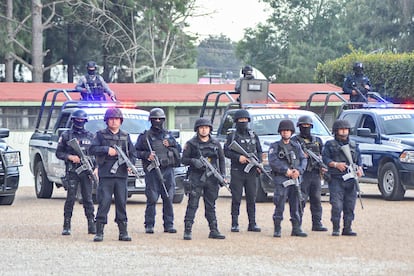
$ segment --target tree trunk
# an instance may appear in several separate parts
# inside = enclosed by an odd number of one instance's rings
[[[43,36],[42,13],[42,5],[41,0],[32,0],[32,82],[43,82]]]
[[[13,0],[7,0],[7,9],[6,13],[7,19],[7,51],[5,57],[5,77],[6,77],[5,81],[8,82],[13,82],[14,63],[14,59],[11,50],[12,52],[13,34],[13,25],[12,21],[13,15]]]

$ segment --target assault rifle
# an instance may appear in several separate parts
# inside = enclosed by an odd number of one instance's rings
[[[341,145],[341,149],[347,159],[349,163],[349,165],[347,169],[348,170],[347,174],[343,175],[342,177],[344,181],[345,181],[352,178],[355,179],[355,183],[358,197],[361,205],[361,208],[364,209],[361,194],[358,177],[357,175],[358,167],[353,161],[350,149],[349,144],[347,144],[342,146]]]
[[[368,100],[366,96],[362,92],[359,88],[357,84],[354,82],[352,82],[352,88],[363,98],[364,102],[368,102]],[[362,88],[366,89],[365,87]]]
[[[328,170],[328,166],[323,162],[322,158],[309,149],[308,148],[304,148],[304,152],[311,158],[322,168],[326,170]],[[329,181],[330,179],[330,175],[326,172],[328,171],[323,172],[322,170],[321,175],[323,176],[324,180]]]
[[[98,179],[96,175],[94,174],[93,163],[90,157],[85,154],[79,145],[79,144],[76,138],[74,138],[68,141],[68,145],[74,149],[76,153],[80,158],[81,162],[81,164],[75,171],[79,176],[83,171],[87,171],[89,177],[92,183],[92,187],[97,187],[98,183]]]
[[[217,168],[216,168],[210,163],[206,157],[202,156],[200,156],[200,160],[203,164],[206,169],[206,176],[208,177],[212,175],[219,181],[219,185],[222,187],[224,187],[230,192],[231,192],[230,188],[229,188],[227,180],[221,175]]]
[[[265,176],[271,181],[273,180],[269,173],[264,168],[263,164],[259,163],[259,159],[257,157],[254,153],[247,153],[244,148],[243,148],[239,145],[237,141],[233,140],[228,147],[232,150],[248,158],[248,163],[244,169],[244,172],[248,173],[253,167],[258,167]]]
[[[164,178],[160,168],[160,162],[158,157],[153,150],[147,136],[147,138],[146,139],[148,147],[151,153],[154,153],[154,160],[150,162],[152,163],[147,167],[147,169],[149,172],[155,169],[155,171],[161,183],[165,193],[168,198],[169,196],[165,183]]]
[[[110,171],[114,175],[117,171],[120,165],[126,164],[126,165],[131,171],[134,175],[138,181],[142,183],[142,182],[139,176],[140,176],[140,174],[135,166],[130,160],[127,155],[126,155],[122,149],[122,148],[117,145],[113,145],[112,147],[117,151],[118,155],[118,159],[113,165]]]
[[[300,177],[299,177],[295,179],[289,179],[283,182],[282,185],[285,187],[289,187],[287,186],[294,185],[295,187],[295,189],[299,203],[299,213],[301,217],[303,214],[302,203],[304,200],[301,190],[300,185]],[[294,151],[290,151],[286,156],[290,165],[291,169],[296,170],[294,167],[295,160],[297,159],[296,155]],[[283,149],[286,155],[286,150],[284,147]]]

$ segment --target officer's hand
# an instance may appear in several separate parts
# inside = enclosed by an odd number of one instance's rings
[[[147,159],[149,161],[154,161],[155,159],[155,152],[151,152]]]
[[[165,147],[169,147],[170,145],[168,140],[166,139],[163,140],[163,144]]]
[[[355,90],[352,90],[352,95],[357,95],[359,93]]]
[[[337,162],[336,165],[336,167],[339,171],[344,172],[346,169],[347,171],[347,167],[346,163],[342,162]]]
[[[239,161],[241,164],[245,164],[249,162],[249,160],[246,156],[242,155],[240,155],[239,160]]]
[[[109,146],[108,155],[111,156],[116,156],[117,154],[117,152],[114,148],[110,147]]]
[[[300,174],[298,170],[294,169],[292,171],[291,178],[296,179],[298,178]]]
[[[358,178],[363,176],[363,171],[361,167],[358,167],[357,174]]]
[[[98,168],[95,168],[93,172],[93,173],[96,177],[96,178],[98,181],[99,182]]]
[[[201,160],[193,158],[192,160],[191,158],[191,162],[194,167],[198,169],[202,169],[204,166],[204,165]]]
[[[364,87],[365,89],[369,91],[370,89],[370,87],[367,83]]]
[[[114,102],[118,101],[117,100],[115,96],[110,96],[110,99]]]
[[[79,156],[75,155],[69,155],[68,158],[72,163],[76,163],[76,164],[80,163],[81,160],[80,160]]]

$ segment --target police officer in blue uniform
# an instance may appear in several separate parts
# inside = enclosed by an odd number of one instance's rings
[[[330,203],[332,208],[331,211],[331,219],[333,226],[332,236],[339,236],[340,232],[340,223],[342,213],[343,215],[343,228],[342,235],[349,236],[355,236],[358,234],[353,231],[351,227],[355,216],[354,212],[357,196],[356,180],[352,178],[344,181],[343,177],[348,171],[350,164],[341,147],[345,145],[349,145],[351,155],[354,164],[358,165],[357,176],[361,177],[363,173],[361,156],[358,145],[353,141],[349,141],[349,133],[351,126],[347,120],[336,120],[333,125],[333,130],[335,137],[335,139],[326,142],[323,152],[323,161],[329,168],[329,172],[331,176],[331,180],[329,183]]]
[[[118,145],[134,165],[136,157],[135,150],[128,133],[120,129],[123,122],[123,116],[122,111],[118,108],[108,108],[104,116],[104,120],[108,127],[97,132],[92,142],[90,149],[90,153],[95,155],[98,165],[98,173],[99,177],[98,194],[97,198],[99,204],[96,217],[96,223],[97,231],[93,241],[98,242],[103,241],[104,232],[104,225],[107,224],[107,217],[112,201],[112,195],[114,196],[115,210],[116,208],[115,221],[118,225],[120,241],[131,241],[131,237],[128,235],[127,226],[127,218],[126,205],[128,193],[127,189],[128,169],[125,163],[118,166],[118,153],[113,146]]]
[[[231,181],[230,186],[232,193],[232,198],[231,211],[232,221],[231,232],[239,232],[239,227],[238,218],[240,211],[240,205],[244,188],[245,192],[247,212],[249,224],[248,225],[248,231],[257,232],[261,231],[260,227],[256,224],[256,200],[258,180],[260,169],[254,167],[248,172],[243,171],[248,164],[248,156],[245,156],[233,150],[229,147],[232,142],[235,141],[248,153],[252,153],[256,155],[260,163],[262,160],[262,150],[259,138],[253,131],[249,129],[248,125],[251,119],[248,111],[244,109],[240,109],[235,112],[234,118],[236,129],[237,130],[227,135],[227,140],[224,146],[224,150],[225,156],[231,160]]]
[[[103,78],[103,77],[96,73],[96,63],[93,61],[89,61],[86,66],[87,74],[81,77],[76,85],[75,89],[81,92],[82,100],[88,100],[105,101],[105,97],[104,93],[108,94],[108,95],[112,101],[116,101],[115,93],[111,90]]]
[[[363,64],[360,62],[356,62],[353,67],[354,74],[346,77],[344,81],[343,88],[344,94],[350,94],[350,102],[367,102],[367,93],[371,90],[371,86],[370,81],[368,77],[364,75],[363,70]]]
[[[79,186],[82,194],[84,212],[88,222],[88,234],[95,234],[96,230],[94,216],[94,209],[92,197],[92,183],[87,171],[85,170],[78,175],[76,171],[81,165],[81,160],[74,149],[68,144],[68,141],[76,138],[81,149],[87,154],[93,138],[93,134],[84,128],[85,123],[88,121],[86,112],[80,109],[73,112],[71,117],[72,123],[72,129],[63,132],[59,139],[58,145],[55,153],[57,158],[65,161],[66,171],[65,181],[67,182],[67,195],[64,207],[64,221],[62,235],[71,235],[71,219],[76,198],[76,194]]]
[[[322,217],[321,192],[321,173],[325,173],[321,170],[325,170],[317,162],[305,153],[307,160],[307,165],[302,178],[301,189],[304,200],[302,209],[304,209],[306,204],[307,198],[309,198],[310,208],[312,219],[312,231],[327,231],[328,229],[322,225],[321,221]],[[311,151],[319,157],[321,156],[323,145],[322,140],[318,137],[312,135],[311,130],[313,127],[313,122],[310,116],[305,115],[298,118],[297,126],[301,132],[297,135],[293,136],[291,140],[300,144],[303,150],[307,150]]]
[[[170,132],[163,128],[166,117],[164,111],[160,108],[154,108],[150,110],[149,119],[151,123],[151,128],[139,136],[135,146],[137,151],[138,158],[142,159],[145,175],[146,188],[145,189],[145,194],[147,198],[145,214],[145,232],[148,234],[153,234],[154,230],[156,210],[156,204],[160,195],[163,202],[163,210],[164,232],[169,233],[176,233],[174,226],[173,197],[175,190],[175,181],[173,168],[179,166],[180,162],[179,154],[182,149]],[[162,183],[155,169],[148,169],[156,155],[159,159],[161,172],[164,180],[165,188],[169,195],[165,193]],[[152,150],[150,150],[150,145]]]
[[[243,67],[242,70],[243,77],[239,78],[236,82],[235,87],[235,91],[239,93],[240,93],[241,88],[241,84],[242,80],[249,80],[254,79],[253,71],[253,67],[251,65],[247,65]]]
[[[301,217],[301,190],[295,183],[300,183],[300,177],[306,169],[307,161],[299,144],[290,140],[295,131],[294,123],[290,120],[281,120],[278,127],[278,131],[281,136],[281,140],[276,142],[272,143],[269,149],[269,164],[272,170],[274,177],[275,190],[273,199],[274,199],[275,208],[273,216],[274,226],[274,237],[281,237],[281,226],[286,200],[288,200],[290,209],[290,218],[292,225],[291,236],[307,237],[306,233],[302,231],[301,226],[302,222]]]

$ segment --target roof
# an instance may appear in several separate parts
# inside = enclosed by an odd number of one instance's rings
[[[202,103],[207,92],[214,91],[234,91],[234,85],[230,84],[165,84],[143,83],[134,84],[126,83],[110,83],[109,86],[116,94],[118,100],[135,102],[141,105],[157,103],[161,102],[166,103],[173,103],[177,105],[187,105],[191,103]],[[41,103],[45,90],[52,89],[74,89],[75,84],[49,83],[10,83],[2,82],[0,85],[0,98],[2,102],[13,102],[17,104],[30,103]],[[303,83],[305,84],[270,84],[269,88],[280,102],[305,102],[311,93],[317,91],[333,91],[342,92],[342,88],[331,84]],[[322,101],[322,97],[313,99],[315,101]]]

